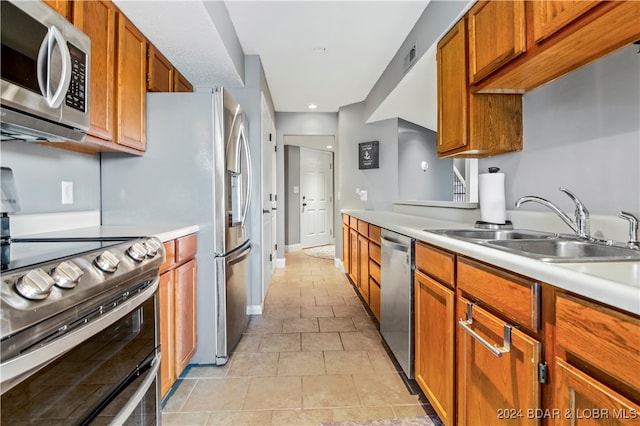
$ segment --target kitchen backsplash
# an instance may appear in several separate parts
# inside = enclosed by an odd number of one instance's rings
[[[637,46],[631,46],[529,93],[524,96],[524,150],[480,160],[478,169],[484,173],[489,166],[498,166],[506,176],[506,200],[508,209],[513,209],[516,200],[523,195],[538,195],[553,201],[570,214],[573,210],[573,202],[557,188],[561,186],[568,188],[582,200],[592,214],[616,215],[621,209],[640,214],[640,78],[640,56],[637,52]],[[544,207],[530,203],[521,209],[543,211]]]
[[[1,153],[0,162],[2,166],[12,168],[21,209],[21,213],[39,213],[100,210],[100,163],[98,155],[83,154],[33,143],[21,142],[3,142],[0,146]],[[73,183],[73,204],[62,204],[62,181]]]

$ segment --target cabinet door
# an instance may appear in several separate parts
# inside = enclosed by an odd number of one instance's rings
[[[415,299],[415,378],[439,417],[445,425],[454,425],[454,340],[455,336],[454,319],[455,293],[451,290],[417,270],[414,283]]]
[[[637,425],[640,420],[640,406],[624,397],[600,383],[590,376],[556,357],[555,369],[556,379],[556,399],[553,407],[558,410],[554,418],[558,419],[558,424],[575,426],[592,425]]]
[[[466,146],[468,139],[468,105],[466,51],[465,20],[463,17],[438,44],[437,53],[438,105],[438,154]]]
[[[356,230],[350,227],[349,232],[349,243],[350,251],[349,255],[350,263],[349,272],[349,276],[354,284],[357,286],[358,280],[358,234]]]
[[[51,7],[58,13],[64,17],[68,20],[70,20],[70,1],[66,0],[44,0],[44,2]]]
[[[175,341],[175,364],[176,376],[180,374],[188,364],[191,358],[195,353],[197,347],[196,298],[196,261],[194,259],[175,269],[176,278],[175,291],[175,330],[176,334]]]
[[[343,224],[342,229],[342,239],[343,261],[343,265],[347,274],[351,274],[350,255],[350,230],[349,225]]]
[[[115,99],[114,79],[115,65],[115,49],[116,10],[111,2],[101,1],[74,1],[73,6],[73,19],[74,25],[84,32],[91,39],[91,64],[90,87],[90,120],[89,137],[93,136],[109,142],[113,142],[115,120],[114,113]]]
[[[176,380],[174,347],[175,343],[174,316],[174,271],[167,271],[160,276],[158,296],[159,302],[159,323],[161,354],[161,367],[160,372],[161,398],[169,391]]]
[[[369,304],[369,247],[368,249],[369,241],[367,237],[358,234],[358,264],[357,285],[360,292],[366,303]]]
[[[169,92],[173,91],[174,77],[174,69],[172,65],[153,44],[149,43],[148,46],[148,73],[147,90],[150,92]]]
[[[457,388],[457,423],[464,425],[515,424],[524,425],[532,425],[540,423],[534,416],[527,416],[528,410],[540,409],[540,385],[538,379],[538,367],[541,350],[541,343],[514,328],[510,328],[510,349],[504,349],[499,357],[490,349],[505,348],[505,322],[476,305],[471,310],[472,318],[467,315],[469,301],[459,296],[457,307],[459,321],[473,322],[469,326],[475,337],[457,324]]]
[[[193,92],[193,86],[181,73],[174,69],[174,81],[173,88],[174,92]]]
[[[525,15],[524,0],[503,1],[495,0],[477,2],[468,14],[469,53],[469,71],[470,83],[475,83],[514,58],[525,52],[526,48],[525,39]]]
[[[570,23],[601,2],[596,0],[537,0],[531,2],[532,7],[531,20],[534,42],[537,43],[547,38]]]
[[[117,143],[139,150],[144,151],[146,146],[145,123],[146,88],[146,51],[147,41],[143,35],[122,13],[118,14],[117,81],[116,89],[118,134]]]

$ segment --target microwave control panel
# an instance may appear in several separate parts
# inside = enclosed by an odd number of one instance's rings
[[[67,43],[69,48],[71,59],[71,76],[69,88],[67,92],[65,101],[66,105],[82,112],[86,112],[86,80],[86,54],[71,44]]]

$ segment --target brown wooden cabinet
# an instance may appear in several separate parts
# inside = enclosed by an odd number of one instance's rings
[[[175,289],[175,368],[176,372],[182,372],[188,364],[197,349],[196,304],[196,261],[193,259],[175,269],[175,274],[176,278]]]
[[[367,304],[369,304],[369,243],[368,236],[358,233],[357,240],[357,245],[358,271],[356,277],[356,287]]]
[[[159,308],[159,328],[162,359],[161,364],[161,396],[165,396],[187,365],[197,349],[196,295],[197,275],[196,255],[197,239],[196,233],[176,239],[164,243],[166,259],[160,269]]]
[[[161,381],[161,395],[166,395],[176,380],[175,363],[168,361],[175,359],[175,345],[174,314],[175,310],[174,305],[175,301],[173,295],[175,287],[174,276],[173,270],[162,273],[160,276],[158,295],[159,311],[159,325],[161,354],[162,358],[160,371]]]
[[[416,271],[414,277],[415,341],[415,379],[439,417],[446,426],[455,425],[455,406],[454,402],[455,380],[455,284],[454,280],[455,258],[453,254],[417,241],[416,246]]]
[[[115,103],[115,41],[117,8],[109,1],[75,1],[73,5],[73,18],[74,25],[87,34],[91,40],[91,50],[90,103],[90,126],[87,138],[87,142],[114,149],[115,123],[114,107]]]
[[[524,0],[500,1],[478,1],[468,13],[469,61],[469,75],[471,84],[475,83],[526,51],[525,24],[525,11]]]
[[[558,420],[557,424],[564,425],[594,425],[598,424],[617,425],[637,425],[640,420],[640,405],[630,400],[583,372],[557,357],[555,365],[557,399],[551,412]]]
[[[176,69],[174,69],[174,75],[173,92],[193,92],[193,87],[191,83]]]
[[[375,225],[369,224],[369,281],[369,306],[371,311],[378,321],[380,321],[381,299],[381,271],[380,267],[381,263],[381,228]]]
[[[541,354],[541,343],[514,327],[506,328],[509,324],[463,297],[458,297],[457,309],[460,320],[466,322],[471,332],[458,328],[457,343],[457,420],[459,424],[472,425],[498,424],[507,421],[514,424],[529,425],[539,424],[539,420],[533,416],[527,416],[528,410],[541,410],[540,385],[538,381],[538,366]],[[506,346],[507,335],[511,340],[507,351]],[[495,352],[499,348],[503,350],[499,356]]]
[[[350,268],[351,270],[350,257],[351,250],[350,243],[350,237],[349,216],[343,214],[342,237],[342,250],[343,256],[342,258],[343,262],[343,266],[347,275],[351,275]]]
[[[533,40],[536,44],[549,37],[575,20],[592,8],[601,2],[596,0],[591,1],[585,0],[536,0],[531,3],[531,8],[530,21],[532,28]]]
[[[116,67],[117,71],[116,97],[117,143],[144,152],[146,145],[146,111],[147,41],[143,34],[120,12],[117,21],[117,56]]]
[[[174,73],[175,71],[172,65],[152,43],[148,43],[148,53],[147,51],[148,62],[147,91],[152,92],[172,92],[174,84]]]
[[[473,94],[469,90],[468,68],[467,19],[465,16],[439,42],[437,48],[438,112],[438,156],[443,157],[483,157],[522,149],[522,100],[520,95]]]

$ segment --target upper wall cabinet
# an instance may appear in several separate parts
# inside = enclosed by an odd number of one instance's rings
[[[70,0],[44,0],[44,4],[45,3],[51,7],[58,13],[70,21],[71,15],[71,4]]]
[[[117,143],[137,150],[144,151],[146,146],[146,90],[147,68],[147,39],[122,13],[118,14],[117,59],[116,111],[118,135]]]
[[[150,92],[169,92],[173,91],[174,79],[174,73],[175,71],[172,65],[153,44],[149,43],[148,46],[148,67],[147,90]]]
[[[525,26],[525,9],[524,0],[516,0],[512,1],[480,1],[468,12],[469,61],[470,83],[476,83],[481,79],[526,51]]]
[[[468,67],[467,19],[463,17],[437,45],[438,86],[438,157],[482,157],[522,149],[522,100],[520,95],[472,94],[469,89]]]
[[[91,52],[90,101],[90,127],[87,138],[87,142],[108,148],[113,145],[115,130],[114,101],[115,91],[114,87],[115,57],[115,35],[117,10],[111,2],[101,1],[84,2],[73,2],[73,9],[74,25],[84,32],[91,40]]]
[[[526,51],[507,61],[503,61],[494,72],[473,79],[474,84],[471,89],[475,93],[525,93],[579,68],[640,39],[640,1],[593,1],[535,0],[524,2],[525,16]],[[504,22],[495,18],[496,33],[506,31]],[[492,0],[488,3],[508,3],[494,7],[505,9],[512,3]],[[484,44],[476,43],[478,49],[485,48]],[[475,55],[484,58],[484,53]],[[475,64],[470,63],[472,71]],[[483,28],[490,24],[484,23]],[[490,52],[497,48],[491,47]],[[481,7],[477,5],[472,10]]]
[[[178,70],[174,70],[174,77],[173,92],[193,92],[193,86]]]

